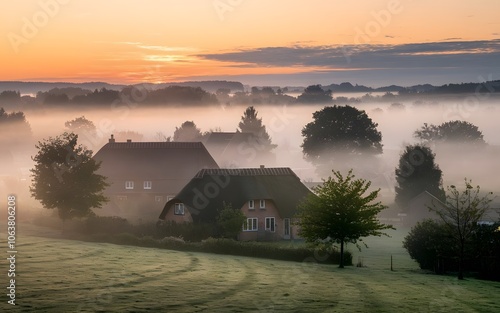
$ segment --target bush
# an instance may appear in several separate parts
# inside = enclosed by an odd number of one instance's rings
[[[416,224],[405,238],[403,244],[412,258],[418,262],[421,269],[433,270],[436,273],[444,273],[447,271],[458,271],[458,255],[455,249],[456,243],[447,233],[444,225],[433,220],[425,220]],[[491,225],[478,225],[473,234],[472,238],[466,244],[464,266],[464,270],[470,273],[476,273],[481,278],[485,279],[500,280],[500,231],[496,231],[500,224]]]

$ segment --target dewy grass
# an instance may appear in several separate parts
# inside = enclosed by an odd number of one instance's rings
[[[335,265],[322,265],[310,262],[301,263],[262,259],[117,245],[101,243],[93,243],[29,236],[26,228],[20,227],[18,250],[17,300],[16,312],[153,312],[253,312],[257,311],[314,312],[499,312],[500,305],[498,301],[499,283],[472,279],[460,281],[453,277],[432,275],[421,272],[416,264],[403,254],[401,246],[403,231],[393,233],[393,238],[368,238],[369,248],[361,250],[367,267],[338,269]],[[386,253],[396,253],[395,271],[390,271]],[[1,268],[6,268],[5,258],[1,263]],[[4,235],[0,243],[5,244]],[[2,303],[2,308],[8,304]]]

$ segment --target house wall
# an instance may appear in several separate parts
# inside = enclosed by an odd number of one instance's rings
[[[266,200],[266,204],[264,209],[260,209],[260,199],[254,199],[254,209],[250,209],[248,201],[243,205],[241,209],[244,214],[247,218],[258,218],[258,231],[242,231],[239,236],[239,240],[245,241],[256,240],[278,240],[283,238],[284,234],[284,225],[283,220],[273,202],[269,200]],[[275,217],[275,232],[273,233],[265,230],[265,217]]]
[[[175,204],[171,204],[169,208],[165,217],[165,221],[167,221],[179,223],[189,222],[190,224],[193,220],[192,217],[189,211],[185,205],[184,211],[185,215],[175,215],[174,212],[175,212],[174,208]]]

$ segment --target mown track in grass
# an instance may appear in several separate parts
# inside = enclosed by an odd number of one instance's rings
[[[500,312],[498,299],[499,283],[470,279],[460,282],[452,277],[439,276],[421,273],[410,259],[404,260],[397,237],[385,242],[383,237],[370,240],[369,247],[362,252],[369,267],[348,267],[342,270],[333,265],[323,265],[208,254],[180,252],[158,249],[85,242],[21,235],[19,239],[19,248],[17,268],[17,311],[22,312],[233,312],[401,312],[409,311],[428,312]],[[400,267],[391,272],[387,264],[387,252],[398,255]],[[0,310],[9,309],[5,301],[0,306]],[[1,267],[6,268],[6,261],[2,260]],[[1,246],[6,243],[2,235]]]

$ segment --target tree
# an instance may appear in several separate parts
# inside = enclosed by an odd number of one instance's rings
[[[85,116],[82,116],[66,122],[65,123],[65,127],[67,128],[68,132],[72,132],[77,134],[80,136],[84,135],[84,134],[88,136],[96,136],[96,127],[93,122],[85,118]]]
[[[435,204],[428,208],[436,213],[445,225],[448,233],[453,239],[455,243],[455,250],[459,260],[458,279],[463,280],[463,268],[465,253],[465,247],[473,236],[475,231],[478,227],[478,223],[483,215],[489,208],[489,204],[492,200],[489,197],[492,193],[480,196],[480,186],[473,187],[471,180],[465,179],[465,190],[460,191],[453,185],[447,187],[448,194],[446,196],[446,201],[445,205],[439,205]]]
[[[30,125],[27,120],[23,112],[17,112],[7,113],[4,108],[0,108],[0,134],[7,134],[0,139],[0,143],[6,145],[2,148],[8,150],[14,146],[20,146],[32,139],[32,133]]]
[[[381,224],[377,218],[377,214],[387,207],[379,202],[374,202],[378,196],[380,189],[365,194],[371,186],[371,182],[361,179],[355,179],[351,169],[345,178],[339,171],[333,171],[334,177],[330,177],[319,186],[314,189],[315,194],[309,196],[304,203],[300,205],[298,214],[300,230],[300,235],[308,242],[318,245],[323,243],[334,244],[340,244],[340,262],[339,267],[343,268],[344,243],[352,243],[356,244],[361,237],[388,235],[382,231],[388,229],[394,229],[391,225]]]
[[[459,144],[476,145],[480,146],[486,144],[483,138],[483,135],[477,126],[465,121],[456,120],[443,123],[440,125],[429,125],[426,123],[419,129],[415,131],[414,136],[418,139],[425,143],[442,143]]]
[[[64,133],[63,135],[45,140],[36,145],[38,152],[33,158],[35,165],[32,171],[32,183],[30,190],[33,197],[41,202],[46,209],[57,209],[60,217],[63,221],[70,218],[87,216],[92,213],[91,208],[100,208],[107,200],[102,192],[107,185],[105,177],[95,173],[101,167],[92,157],[92,152],[81,145],[77,145],[78,136],[73,133]]]
[[[173,140],[175,142],[193,142],[200,141],[202,137],[202,133],[201,133],[200,129],[197,128],[195,123],[192,121],[184,121],[186,122],[182,123],[181,127],[176,127],[176,130],[174,131]]]
[[[435,162],[435,155],[428,146],[418,145],[410,145],[406,147],[399,160],[399,164],[395,171],[396,178],[395,197],[396,204],[401,208],[405,208],[409,201],[423,192],[427,191],[441,201],[445,201],[445,193],[442,184],[442,172],[439,167]]]
[[[424,219],[415,225],[404,239],[403,246],[408,252],[411,258],[415,260],[419,265],[421,269],[432,270],[436,273],[440,273],[444,271],[444,257],[451,255],[450,247],[452,243],[445,231],[444,225],[432,219]]]
[[[306,88],[302,94],[298,96],[297,101],[301,103],[328,103],[332,102],[332,92],[329,90],[326,91],[322,89],[321,85],[311,85]]]
[[[242,211],[238,209],[234,209],[231,204],[227,204],[224,202],[222,208],[218,211],[218,215],[216,221],[221,233],[222,237],[237,239],[237,235],[241,232],[242,226],[246,219],[246,218]]]
[[[243,115],[239,124],[239,131],[246,133],[252,133],[255,137],[259,148],[263,153],[269,152],[273,149],[277,147],[277,145],[273,144],[269,135],[266,130],[266,128],[263,124],[261,118],[258,118],[258,113],[253,106],[249,106],[251,107],[247,107]]]
[[[317,165],[325,165],[331,167],[331,163],[335,158],[347,155],[346,161],[352,160],[353,157],[364,155],[371,156],[382,153],[382,135],[377,129],[378,124],[373,122],[368,116],[365,111],[361,111],[351,106],[338,106],[334,106],[326,107],[319,111],[313,112],[313,117],[314,121],[307,124],[302,130],[302,134],[304,140],[301,146],[306,159]]]

